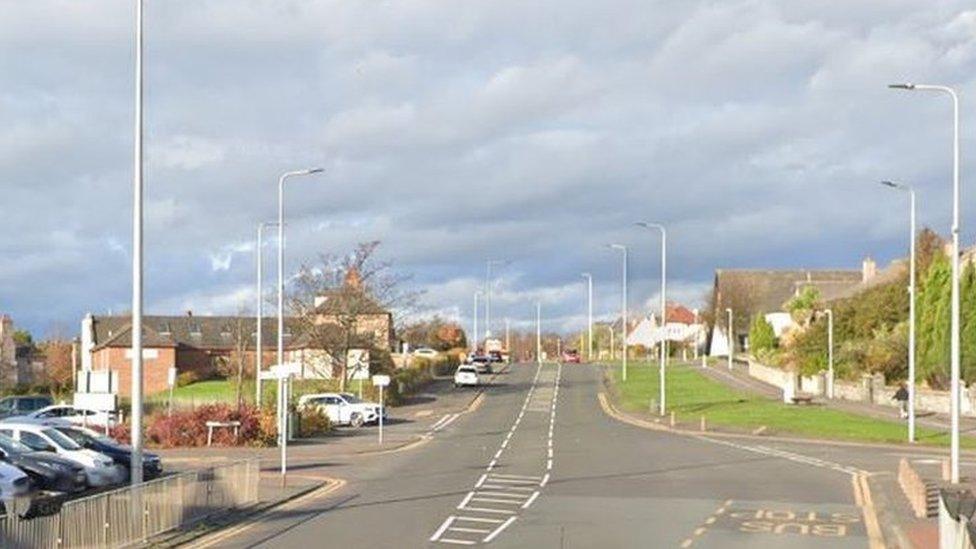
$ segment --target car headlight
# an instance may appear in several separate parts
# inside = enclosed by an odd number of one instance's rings
[[[58,462],[41,461],[37,462],[42,465],[60,472],[67,472],[72,470],[72,467],[70,465]]]

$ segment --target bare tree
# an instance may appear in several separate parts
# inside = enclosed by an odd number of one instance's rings
[[[300,328],[301,335],[313,348],[325,350],[339,367],[340,387],[344,391],[348,380],[348,355],[350,349],[386,350],[393,331],[402,324],[407,315],[416,305],[420,292],[403,288],[410,277],[394,272],[391,262],[376,259],[379,240],[358,244],[351,254],[341,256],[321,254],[318,266],[302,266],[289,294],[288,305]]]

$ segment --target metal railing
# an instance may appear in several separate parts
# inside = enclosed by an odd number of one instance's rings
[[[0,547],[17,549],[116,548],[142,543],[152,537],[192,523],[219,511],[251,505],[258,501],[259,466],[256,458],[160,478],[134,487],[125,487],[79,499],[66,501],[56,513],[29,519],[22,518],[11,512],[0,519]]]

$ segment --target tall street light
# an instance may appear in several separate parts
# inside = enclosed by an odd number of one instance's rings
[[[908,193],[910,200],[910,233],[909,284],[908,288],[909,298],[909,322],[908,391],[909,395],[908,404],[908,442],[915,442],[915,379],[916,373],[915,369],[916,323],[915,319],[916,309],[916,195],[913,187],[903,184],[886,181],[881,181],[882,185]]]
[[[825,312],[827,316],[828,327],[827,330],[828,341],[827,345],[828,355],[828,374],[826,382],[827,386],[827,396],[830,400],[834,398],[834,382],[835,378],[834,367],[833,320],[833,316],[832,309],[826,309]]]
[[[593,346],[593,294],[592,277],[591,273],[582,273],[581,276],[587,279],[587,294],[588,298],[587,317],[587,361],[592,362]]]
[[[486,279],[485,310],[485,328],[484,326],[486,344],[487,346],[487,341],[491,336],[491,301],[492,279],[491,274],[493,266],[501,266],[506,265],[510,262],[507,260],[502,260],[490,259],[486,261]]]
[[[958,96],[953,88],[941,85],[930,85],[906,83],[889,85],[890,88],[910,90],[933,91],[949,95],[953,103],[953,167],[952,244],[951,327],[951,432],[950,479],[953,484],[959,484],[960,416],[960,266],[959,257],[960,251],[959,238],[960,228],[959,215],[960,211],[959,184],[960,155],[959,148],[959,105]]]
[[[277,302],[278,313],[277,326],[277,342],[276,359],[280,369],[284,362],[284,252],[285,248],[284,233],[284,185],[287,179],[293,177],[310,175],[323,172],[323,168],[311,168],[309,169],[287,172],[280,176],[278,184],[278,261]],[[281,449],[281,475],[282,483],[285,483],[287,468],[287,431],[288,427],[287,406],[287,399],[284,393],[286,388],[284,378],[280,376],[278,380],[279,408],[279,441]]]
[[[536,302],[536,318],[537,338],[536,353],[537,363],[541,366],[542,360],[541,325],[541,302]]]
[[[733,312],[731,308],[726,308],[728,321],[727,325],[728,331],[728,368],[730,372],[733,368],[734,343],[735,339],[733,321]]]
[[[131,375],[131,407],[132,417],[131,440],[132,451],[130,457],[131,485],[141,484],[143,478],[143,434],[142,430],[143,410],[143,358],[142,354],[143,276],[143,177],[144,173],[143,150],[143,101],[144,97],[143,82],[143,0],[136,1],[135,105],[133,197],[133,231],[132,280]]]
[[[256,304],[256,396],[255,404],[257,408],[261,409],[261,374],[263,366],[263,288],[262,284],[263,280],[263,228],[277,226],[276,222],[260,222],[257,227],[256,262],[257,275]]]
[[[476,355],[478,348],[478,306],[479,298],[482,294],[481,290],[476,290],[473,295],[473,339],[471,344],[472,346],[472,353]]]
[[[665,375],[667,348],[667,338],[666,297],[667,257],[667,234],[664,226],[656,223],[639,222],[635,225],[651,230],[659,230],[661,234],[661,296],[660,300],[661,314],[661,330],[659,375],[660,399],[660,403],[659,407],[660,415],[665,415],[666,410]]]
[[[628,249],[625,245],[617,244],[609,244],[608,247],[622,251],[622,288],[621,303],[622,333],[620,337],[622,344],[622,349],[623,353],[622,360],[622,381],[627,381],[627,344],[626,340],[627,336],[627,277]]]

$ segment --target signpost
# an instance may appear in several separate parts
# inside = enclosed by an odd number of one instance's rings
[[[171,415],[172,411],[173,397],[173,393],[176,382],[177,376],[177,371],[175,367],[170,367],[168,370],[168,380],[169,394],[168,411],[168,415]]]
[[[374,375],[372,378],[372,382],[374,386],[379,387],[379,399],[380,409],[378,421],[379,431],[378,440],[379,438],[379,444],[382,445],[383,439],[383,423],[384,407],[383,388],[389,385],[390,381],[390,376],[386,375]]]
[[[301,373],[301,363],[283,363],[274,365],[270,369],[270,371],[278,381],[278,421],[279,443],[281,450],[281,455],[280,459],[281,483],[282,487],[286,484],[287,462],[288,420],[288,389],[291,376]]]

